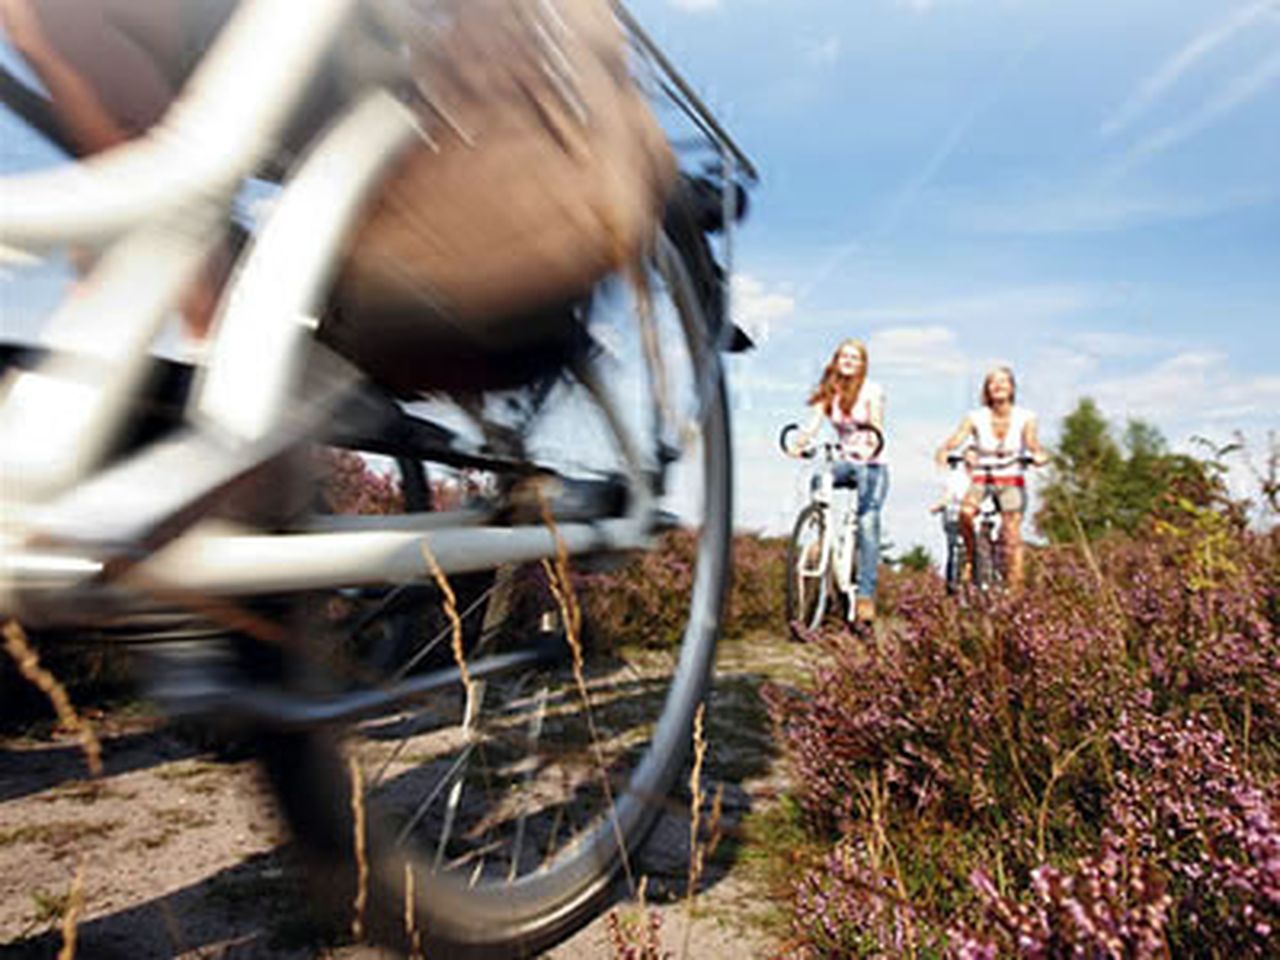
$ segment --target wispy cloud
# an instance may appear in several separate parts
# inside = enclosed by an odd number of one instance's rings
[[[946,326],[934,325],[930,326],[904,326],[879,329],[871,334],[868,350],[877,369],[887,369],[898,375],[957,375],[965,371],[966,359],[958,344],[955,332]]]
[[[888,302],[839,312],[839,320],[852,323],[883,324],[967,325],[976,324],[999,330],[1002,324],[1036,324],[1061,319],[1097,302],[1098,293],[1089,286],[1066,284],[1046,284],[1001,288],[961,295],[911,302]]]
[[[1197,35],[1140,82],[1131,95],[1100,127],[1100,133],[1105,136],[1112,136],[1124,129],[1176,84],[1181,77],[1212,52],[1266,13],[1280,11],[1279,0],[1261,0],[1238,9]]]
[[[1096,398],[1103,409],[1112,415],[1150,419],[1159,423],[1185,423],[1191,416],[1201,421],[1234,423],[1245,419],[1272,414],[1280,405],[1280,376],[1240,376],[1232,368],[1227,355],[1213,351],[1186,351],[1162,360],[1150,368],[1131,375],[1083,385],[1083,389]]]
[[[1225,192],[1197,196],[1159,194],[1144,188],[1121,189],[1113,179],[1102,183],[1071,186],[1036,184],[1015,188],[1006,195],[986,198],[979,202],[952,201],[944,214],[956,227],[986,234],[1018,236],[1106,233],[1172,222],[1194,221],[1252,207],[1275,204],[1280,198],[1276,190],[1254,191],[1231,189]]]
[[[1122,332],[1106,331],[1081,332],[1072,338],[1072,342],[1091,357],[1110,359],[1130,358],[1153,355],[1168,349],[1168,343],[1166,339]]]
[[[1280,77],[1280,51],[1268,57],[1249,71],[1238,76],[1217,95],[1180,122],[1168,125],[1130,148],[1112,168],[1112,174],[1121,174],[1192,137],[1249,101]]]
[[[669,4],[679,9],[691,12],[702,12],[717,9],[721,5],[720,0],[668,0]]]
[[[1040,41],[1040,37],[1032,35],[1008,55],[995,73],[987,87],[979,92],[951,126],[945,131],[941,140],[916,171],[899,188],[875,224],[861,235],[842,245],[817,273],[802,292],[802,297],[827,280],[846,259],[860,249],[867,240],[890,233],[897,226],[905,212],[911,208],[921,194],[934,180],[967,137],[979,118],[999,96],[1021,62]]]
[[[731,280],[732,308],[735,322],[742,327],[757,344],[763,344],[775,329],[793,316],[796,308],[796,298],[783,287],[768,288],[764,282],[749,274],[735,274]]]

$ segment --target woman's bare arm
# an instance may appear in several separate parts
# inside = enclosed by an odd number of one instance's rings
[[[1042,445],[1038,436],[1038,420],[1034,416],[1029,418],[1023,429],[1023,446],[1031,453],[1034,463],[1038,466],[1043,466],[1049,462],[1049,455]]]
[[[825,414],[822,403],[815,403],[810,406],[810,416],[808,422],[801,427],[791,445],[791,455],[798,456],[810,446],[820,431]]]
[[[973,433],[973,426],[970,416],[966,414],[958,426],[944,441],[935,454],[935,462],[940,466],[945,465],[948,455],[964,443]]]

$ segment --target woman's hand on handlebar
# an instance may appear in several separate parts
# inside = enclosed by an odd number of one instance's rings
[[[867,462],[875,460],[883,449],[885,441],[883,430],[873,422],[861,422],[854,425],[855,429],[851,436],[846,437],[841,446],[842,451],[848,456],[855,460]]]
[[[812,437],[808,435],[798,424],[793,423],[785,426],[779,434],[779,446],[784,454],[793,458],[807,458],[813,455]]]

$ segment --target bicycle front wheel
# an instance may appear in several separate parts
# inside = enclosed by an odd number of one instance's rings
[[[829,588],[827,538],[827,511],[821,504],[809,504],[799,514],[788,545],[785,607],[789,630],[796,639],[805,639],[805,632],[816,630],[821,623],[826,609]]]
[[[382,942],[407,948],[412,928],[421,933],[428,956],[523,956],[540,950],[587,920],[619,871],[639,882],[631,857],[658,815],[688,753],[695,713],[709,682],[729,577],[731,459],[726,400],[720,366],[683,264],[670,245],[662,243],[645,283],[619,279],[602,284],[589,306],[588,330],[607,350],[605,377],[569,376],[537,391],[537,412],[519,430],[531,461],[560,463],[563,476],[619,477],[621,452],[609,449],[619,410],[628,412],[655,491],[654,518],[666,528],[649,552],[629,559],[611,555],[568,578],[569,606],[554,564],[500,567],[479,610],[484,620],[470,658],[540,646],[558,648],[559,656],[467,686],[461,679],[423,705],[335,731],[276,732],[265,737],[264,759],[269,776],[334,916],[350,917],[360,897],[366,934]],[[493,397],[499,413],[528,398]],[[356,770],[364,789],[352,789]],[[584,611],[577,626],[571,607]]]
[[[963,573],[964,559],[964,541],[956,524],[944,524],[944,532],[946,539],[945,582],[947,593],[953,595],[959,590]]]
[[[990,530],[984,524],[979,526],[974,539],[973,584],[981,589],[985,589],[997,583],[999,569],[997,559],[999,544],[993,537]]]

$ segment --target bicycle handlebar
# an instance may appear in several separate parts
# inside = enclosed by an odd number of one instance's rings
[[[838,450],[857,460],[864,462],[874,460],[883,449],[885,442],[883,431],[872,423],[857,423],[857,432],[871,435],[874,440],[873,448],[868,452],[840,443],[827,442],[821,446],[829,458]],[[805,459],[811,459],[817,455],[816,449],[811,448],[795,453],[787,441],[792,432],[800,430],[799,424],[791,423],[783,427],[779,435],[779,444],[783,453],[789,456],[795,456]]]
[[[971,470],[989,472],[996,469],[1015,464],[1024,468],[1037,466],[1035,457],[1026,453],[1011,454],[989,456],[984,460],[971,463]],[[954,468],[970,460],[964,452],[951,451],[946,455],[946,462],[949,467]]]

